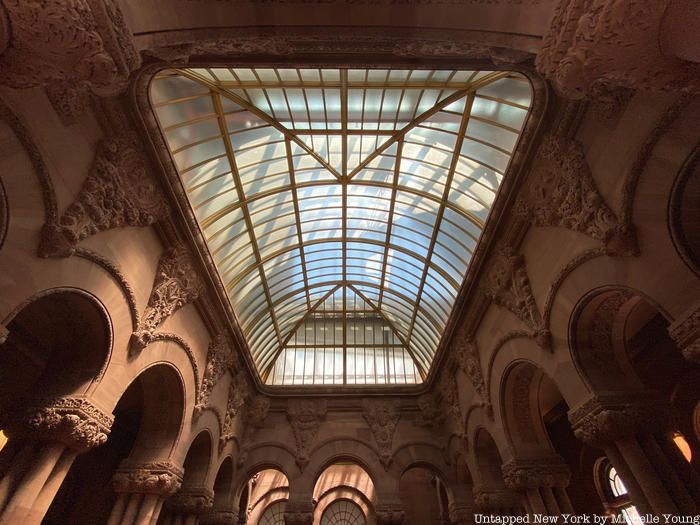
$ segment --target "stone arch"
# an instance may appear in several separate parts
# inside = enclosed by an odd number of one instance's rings
[[[45,290],[29,298],[14,311],[5,322],[9,332],[6,342],[2,345],[6,351],[0,353],[0,410],[7,401],[16,400],[21,397],[35,396],[38,391],[47,396],[60,396],[72,394],[88,394],[103,375],[111,356],[113,344],[113,332],[111,319],[103,303],[94,295],[82,289],[70,287],[59,287]]]
[[[220,464],[215,477],[213,486],[214,494],[213,512],[224,512],[229,511],[232,505],[231,499],[233,487],[234,469],[233,461],[231,456],[226,456]]]
[[[285,508],[289,497],[290,491],[289,478],[278,469],[265,468],[257,471],[248,478],[239,498],[234,503],[234,508],[237,504],[240,512],[246,512],[245,523],[259,523],[262,516],[270,506],[276,503],[284,503]]]
[[[313,489],[312,498],[315,505],[313,513],[314,523],[319,523],[328,506],[341,499],[346,499],[358,505],[370,524],[374,523],[375,514],[376,494],[375,486],[368,472],[356,463],[352,462],[336,462],[326,467],[317,478]]]
[[[675,178],[668,205],[668,220],[670,233],[677,252],[689,268],[697,274],[700,274],[700,216],[696,203],[700,197],[700,143],[693,150],[688,156]]]
[[[416,467],[426,468],[435,474],[441,481],[445,488],[448,503],[452,503],[455,499],[455,489],[456,479],[453,471],[447,463],[447,459],[444,454],[444,450],[434,445],[423,443],[408,443],[397,449],[394,455],[394,463],[390,470],[392,477],[399,479],[410,469]]]
[[[417,461],[410,464],[402,471],[398,481],[399,497],[406,515],[406,523],[426,523],[437,516],[442,522],[449,521],[449,508],[454,499],[454,495],[446,483],[444,477],[439,468],[427,461]]]
[[[473,444],[473,463],[476,467],[474,472],[472,473],[475,479],[475,484],[481,488],[492,489],[505,489],[505,485],[502,478],[501,467],[503,460],[501,453],[495,441],[488,430],[483,427],[479,427],[474,433]]]
[[[248,480],[256,473],[266,469],[272,469],[277,470],[284,474],[289,481],[292,477],[291,474],[298,471],[293,453],[284,447],[273,444],[264,444],[251,449],[243,465],[239,466],[235,471],[233,482],[233,501],[235,506],[237,504]]]
[[[192,441],[190,445],[183,465],[184,471],[182,487],[185,489],[193,487],[202,487],[206,485],[212,459],[213,459],[213,446],[211,433],[207,430],[201,430]]]

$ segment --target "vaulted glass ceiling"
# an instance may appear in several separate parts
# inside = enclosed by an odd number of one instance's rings
[[[268,384],[414,384],[426,377],[450,317],[479,237],[529,112],[532,88],[524,76],[509,72],[435,70],[212,68],[164,70],[154,78],[151,88],[152,103],[175,165],[261,377]]]

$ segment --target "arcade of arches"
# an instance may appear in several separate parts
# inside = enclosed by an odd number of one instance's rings
[[[700,72],[699,4],[693,0],[352,1],[348,0],[0,0],[0,525],[316,524],[329,525],[471,524],[477,515],[599,514],[634,523],[645,514],[699,515],[700,511]]]

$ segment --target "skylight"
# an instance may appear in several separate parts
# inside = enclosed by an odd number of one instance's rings
[[[187,195],[262,380],[269,384],[416,384],[426,378],[451,314],[485,222],[529,112],[532,88],[524,76],[510,72],[436,70],[214,68],[163,70],[153,79],[151,90],[152,103]]]

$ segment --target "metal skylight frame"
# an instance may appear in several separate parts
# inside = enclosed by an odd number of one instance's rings
[[[225,151],[178,170],[185,183],[188,170],[197,170],[217,159],[226,159],[230,172],[188,186],[191,193],[229,174],[234,186],[201,202],[190,201],[208,243],[229,232],[216,222],[240,210],[245,231],[228,243],[248,234],[254,264],[227,265],[239,256],[234,252],[216,263],[263,380],[268,377],[276,359],[302,323],[339,286],[351,288],[383,318],[412,356],[421,376],[425,378],[468,266],[456,269],[448,258],[456,255],[434,255],[436,247],[450,251],[437,242],[450,228],[453,242],[465,240],[474,247],[529,111],[531,91],[525,104],[520,87],[513,99],[487,92],[489,86],[529,84],[523,76],[509,72],[327,69],[222,68],[165,70],[156,76],[155,83],[160,79],[191,81],[194,91],[171,89],[174,96],[167,97],[167,89],[152,101],[176,164],[178,156],[220,140]],[[259,145],[238,149],[233,142],[234,134],[268,128],[279,134],[265,146],[283,149],[279,157],[260,156],[254,163],[240,166],[243,171],[275,159],[287,167],[275,176],[286,177],[287,182],[250,195],[239,170],[239,159]],[[312,198],[300,199],[299,193],[332,186],[340,186],[340,235],[305,239],[304,205]],[[290,212],[279,215],[293,217],[293,233],[281,240],[296,238],[296,243],[271,250],[261,249],[256,231],[258,210],[250,211],[257,203],[289,192]],[[369,188],[379,193],[366,200],[380,201],[383,189],[390,193],[387,217],[382,239],[353,237],[360,227],[349,228],[348,202],[357,188]],[[431,224],[422,223],[432,231],[428,240],[422,256],[404,235],[404,246],[395,243],[397,220],[421,222],[395,208],[399,207],[421,212],[421,205],[438,207]],[[338,243],[342,249],[340,278],[311,283],[309,265],[316,264],[316,252],[308,253],[307,249]],[[358,282],[348,276],[358,243],[372,256],[381,254],[380,283]],[[280,296],[270,290],[279,285],[278,274],[266,269],[266,265],[285,257],[293,260],[299,253],[300,287]],[[446,174],[440,191],[399,181],[420,176],[403,170],[403,164]],[[163,108],[196,102],[209,97],[214,111],[194,111],[175,123],[169,121]],[[190,129],[215,118],[219,134],[191,137],[182,145],[168,135],[179,128]],[[467,196],[479,204],[481,216],[454,199],[452,182],[456,175],[476,188]],[[331,177],[298,181],[296,161],[307,155]],[[237,309],[235,292],[246,288],[257,271],[262,298]],[[505,145],[467,131],[472,121],[514,135]],[[502,155],[500,169],[463,150],[464,140]],[[412,300],[406,282],[390,272],[394,267],[421,270],[417,293]],[[197,211],[226,192],[237,197],[207,216]],[[229,120],[233,114],[247,114],[262,125],[232,130]],[[394,162],[387,179],[362,178],[362,174],[382,170],[372,166],[378,161]],[[421,152],[426,158],[434,154],[450,156],[449,166],[404,155],[404,148]],[[455,136],[452,148],[420,141],[431,133]],[[497,116],[502,108],[517,108],[524,112],[515,127]],[[471,107],[475,100],[492,104],[496,118],[474,114]],[[490,182],[463,173],[466,162],[494,175]],[[408,118],[401,108],[409,90],[420,93]],[[400,329],[397,304],[411,307],[407,331]],[[350,122],[350,99],[362,93],[361,114]],[[364,139],[375,141],[370,154],[350,166],[348,157],[362,156]],[[459,119],[458,130],[442,129],[435,117]],[[340,138],[340,164],[335,165],[330,153],[334,137]],[[475,228],[472,232],[445,218],[445,214],[467,220]],[[434,104],[420,112],[422,97],[439,90]],[[368,117],[370,92],[379,102],[374,118]],[[427,287],[439,301],[433,307],[423,300]],[[343,307],[343,349],[346,345],[348,310]],[[303,291],[305,307],[288,302]],[[260,237],[264,239],[288,227],[283,223]],[[318,141],[325,141],[328,158],[316,151]],[[215,261],[222,247],[212,243],[209,248]],[[359,153],[348,146],[348,141],[360,139]],[[331,91],[338,97],[339,109],[329,103]],[[402,201],[406,196],[419,202],[416,208]],[[322,103],[323,111],[314,110],[308,100]],[[272,319],[267,331],[261,328],[267,314]],[[263,110],[250,101],[256,96],[262,101]],[[392,119],[383,118],[387,106],[394,114]],[[464,106],[458,113],[451,110],[464,99]],[[447,285],[448,296],[434,287]],[[244,72],[253,79],[245,80],[236,74]],[[302,99],[304,108],[299,118],[298,107]],[[416,72],[422,80],[410,80]],[[362,230],[367,236],[378,231]],[[479,198],[478,191],[491,193]],[[386,102],[397,95],[398,102]],[[390,79],[398,75],[402,83]],[[274,216],[264,224],[276,222]],[[316,74],[318,81],[307,79]],[[311,147],[303,138],[310,137]],[[324,73],[334,76],[324,80]],[[321,97],[310,92],[321,91]]]

